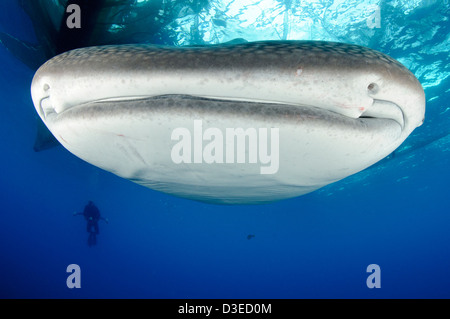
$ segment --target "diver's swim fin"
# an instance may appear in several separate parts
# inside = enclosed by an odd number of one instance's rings
[[[96,234],[92,232],[89,234],[88,241],[88,246],[90,247],[96,245]]]

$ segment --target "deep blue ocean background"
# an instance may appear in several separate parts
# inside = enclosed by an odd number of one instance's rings
[[[223,21],[229,19],[226,33],[222,22],[215,22],[217,40],[241,36],[250,41],[260,39],[322,39],[362,44],[389,54],[409,67],[423,84],[427,98],[426,120],[391,157],[358,174],[305,196],[260,206],[218,206],[177,198],[145,188],[92,166],[60,147],[37,153],[33,151],[37,116],[31,101],[30,88],[33,72],[0,44],[0,298],[450,298],[450,109],[449,20],[448,1],[366,1],[381,6],[381,31],[350,27],[345,21],[356,21],[350,13],[362,2],[346,1],[346,7],[329,1],[321,1],[323,11],[316,7],[302,7],[303,16],[314,16],[305,32],[296,29],[300,24],[292,22],[289,30],[278,28],[276,17],[286,24],[285,12],[301,18],[300,10],[286,9],[281,1],[258,1],[258,8],[265,12],[266,20],[258,12],[255,19],[272,22],[261,26],[261,31],[239,26],[237,21],[250,11],[241,10],[225,15],[226,6],[213,6],[216,17],[220,7]],[[24,41],[36,41],[29,18],[13,0],[7,0],[0,4],[0,30]],[[89,199],[93,200],[110,223],[101,223],[97,246],[88,248],[84,218],[71,215],[76,211],[81,211]],[[78,264],[81,269],[81,289],[69,289],[66,285],[68,264]],[[381,269],[381,288],[369,289],[366,285],[368,264],[378,264]],[[179,22],[179,44],[188,44],[182,25],[190,22],[188,11]],[[204,42],[215,43],[206,26],[208,12],[200,14],[205,24],[202,35]],[[247,240],[249,233],[256,237]]]

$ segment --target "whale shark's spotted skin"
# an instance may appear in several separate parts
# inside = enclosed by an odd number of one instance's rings
[[[49,64],[86,65],[95,62],[100,63],[112,56],[116,59],[126,59],[130,57],[149,61],[153,58],[158,58],[158,67],[173,66],[176,61],[172,58],[180,56],[184,58],[177,65],[192,65],[193,62],[200,61],[204,58],[211,59],[215,57],[220,57],[221,66],[227,59],[236,62],[236,58],[264,61],[286,57],[296,56],[300,62],[304,58],[311,62],[311,56],[318,62],[335,62],[337,58],[344,56],[349,63],[353,61],[368,63],[382,63],[393,69],[406,69],[402,64],[383,53],[357,45],[341,43],[320,41],[265,41],[261,42],[252,42],[240,44],[228,45],[227,44],[201,47],[169,47],[150,45],[115,45],[85,48],[64,53],[47,62],[44,67]]]

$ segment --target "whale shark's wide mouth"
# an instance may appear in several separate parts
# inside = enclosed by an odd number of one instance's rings
[[[89,107],[95,105],[104,104],[113,105],[113,104],[122,106],[135,103],[137,101],[152,101],[156,103],[159,100],[169,97],[175,97],[179,100],[185,100],[195,104],[194,100],[207,100],[212,102],[217,101],[237,104],[242,103],[255,106],[255,115],[258,113],[257,108],[258,105],[279,105],[286,109],[301,109],[310,108],[316,111],[322,111],[326,114],[329,112],[341,117],[355,120],[360,119],[364,119],[368,120],[375,119],[391,120],[397,123],[403,131],[405,124],[405,116],[401,108],[395,103],[388,101],[374,99],[372,106],[362,113],[359,118],[354,119],[338,113],[319,108],[315,106],[305,105],[292,105],[284,103],[279,103],[242,100],[236,100],[216,98],[209,98],[186,95],[173,95],[151,96],[137,96],[117,97],[97,100],[66,108],[61,112],[56,111],[52,104],[50,95],[42,98],[39,103],[38,111],[44,121],[53,116],[59,116],[69,111],[73,111],[81,109],[85,110]]]
[[[401,108],[395,103],[389,101],[379,100],[375,99],[371,107],[362,114],[359,118],[375,118],[390,119],[396,121],[401,127],[403,129],[405,125],[405,116]]]

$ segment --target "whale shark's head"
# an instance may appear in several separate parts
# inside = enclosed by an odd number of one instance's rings
[[[177,48],[137,45],[95,47],[74,50],[51,59],[36,72],[31,88],[33,101],[39,115],[58,140],[71,152],[93,164],[149,187],[184,197],[219,203],[249,203],[269,201],[300,195],[345,177],[369,166],[386,156],[398,147],[414,129],[422,124],[425,111],[425,96],[421,85],[411,72],[398,62],[383,53],[358,46],[339,43],[304,41],[275,41],[190,48]],[[275,174],[263,176],[249,161],[227,163],[225,153],[221,163],[217,156],[212,163],[189,161],[174,163],[171,153],[174,145],[172,133],[178,128],[185,128],[192,133],[191,144],[195,144],[195,120],[202,120],[202,130],[196,138],[204,144],[195,146],[203,152],[214,138],[203,135],[210,128],[222,134],[224,146],[227,129],[240,128],[247,132],[245,154],[249,158],[252,139],[248,129],[279,128],[279,169]],[[256,141],[264,140],[257,134]]]

